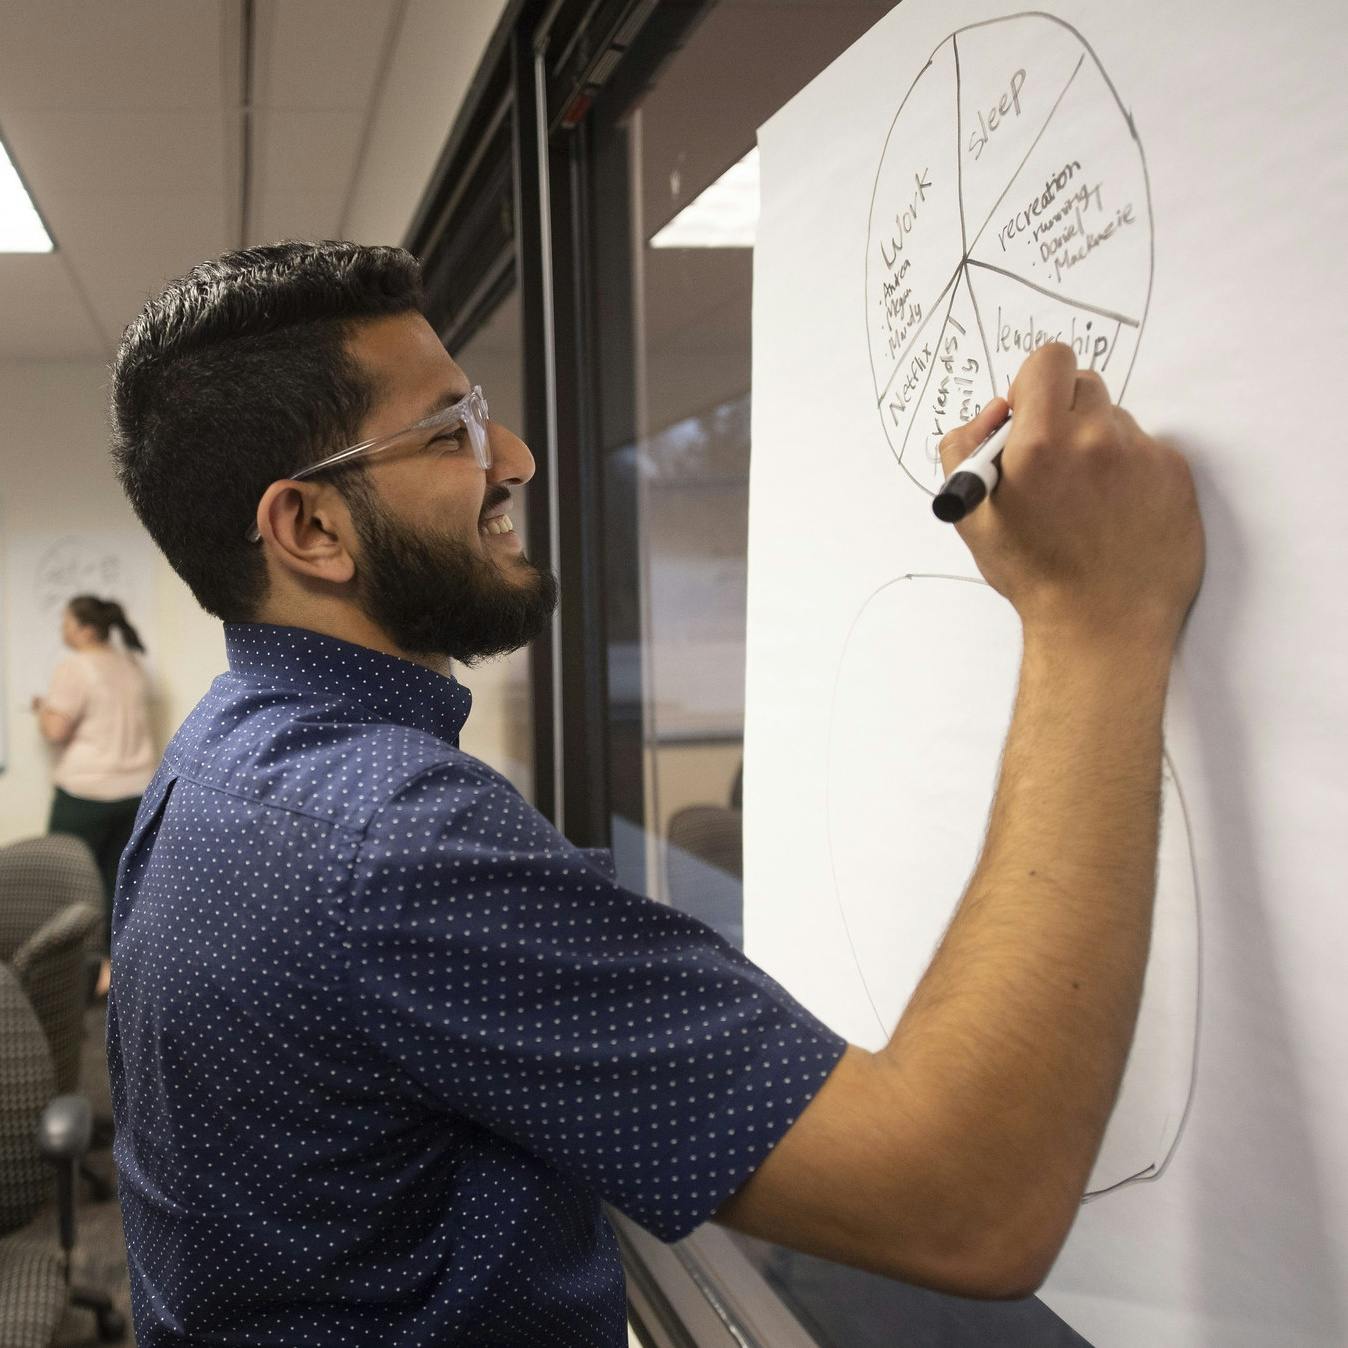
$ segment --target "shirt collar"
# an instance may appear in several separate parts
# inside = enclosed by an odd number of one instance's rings
[[[452,676],[443,676],[417,664],[359,645],[303,628],[265,624],[225,624],[224,631],[230,671],[272,687],[335,695],[362,708],[377,720],[421,730],[456,745],[471,708],[472,693]]]

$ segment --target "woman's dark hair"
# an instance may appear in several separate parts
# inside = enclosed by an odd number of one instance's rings
[[[105,600],[90,594],[77,595],[69,601],[67,607],[77,622],[96,629],[100,641],[106,642],[112,629],[117,628],[127,649],[134,652],[144,652],[145,648],[138,634],[127,619],[121,605],[113,600]]]
[[[266,594],[266,570],[261,548],[244,540],[262,494],[271,482],[353,440],[377,393],[345,345],[353,325],[363,320],[422,309],[420,265],[402,249],[332,242],[288,242],[236,251],[197,266],[150,301],[126,329],[113,366],[112,449],[121,483],[141,521],[205,610],[227,621],[250,621]]]

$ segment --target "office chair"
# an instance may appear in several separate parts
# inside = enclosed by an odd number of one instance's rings
[[[49,1348],[68,1302],[95,1310],[100,1341],[114,1342],[124,1337],[127,1324],[106,1294],[72,1285],[70,1267],[75,1238],[75,1196],[77,1165],[88,1148],[92,1124],[88,1101],[77,1095],[56,1095],[55,1074],[47,1039],[14,971],[0,962],[0,1342],[7,1348]],[[54,1182],[58,1200],[61,1250],[22,1233],[50,1197]]]

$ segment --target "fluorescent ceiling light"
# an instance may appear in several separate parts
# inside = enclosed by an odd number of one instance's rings
[[[45,253],[53,251],[54,245],[8,154],[5,144],[0,139],[0,252],[25,253]]]
[[[756,147],[706,189],[667,224],[651,240],[651,246],[658,248],[753,248],[759,213],[759,155]]]

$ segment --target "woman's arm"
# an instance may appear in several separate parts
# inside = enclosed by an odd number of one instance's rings
[[[75,719],[46,707],[42,697],[35,696],[32,701],[32,709],[37,717],[40,732],[48,742],[58,746],[67,743],[73,735],[76,727]]]

